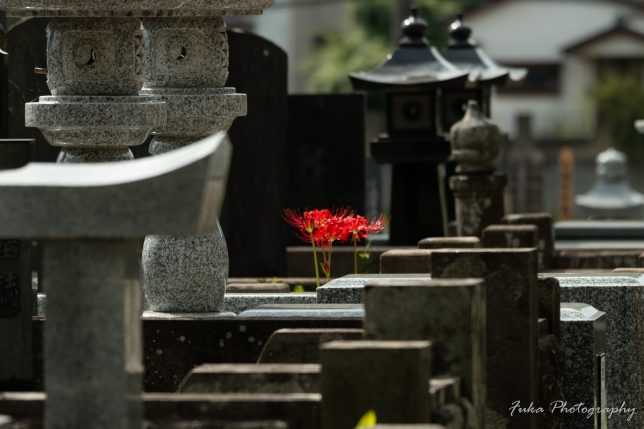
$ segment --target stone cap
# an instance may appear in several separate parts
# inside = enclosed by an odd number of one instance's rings
[[[405,280],[401,279],[381,280],[373,280],[368,282],[365,287],[368,289],[382,287],[472,287],[484,284],[483,283],[483,279],[473,278],[451,278],[447,279],[413,279]]]
[[[606,313],[598,310],[594,307],[590,305],[582,303],[560,303],[560,316],[562,321],[590,321],[597,320],[604,317]]]
[[[486,227],[483,232],[487,231],[492,232],[529,232],[527,233],[533,232],[537,233],[538,229],[537,225],[529,224],[494,224]]]
[[[423,349],[431,347],[431,341],[405,341],[383,340],[361,340],[359,341],[332,341],[321,345],[320,348],[324,350],[405,350]]]
[[[0,173],[0,194],[2,198],[0,209],[0,238],[27,239],[122,239],[140,238],[152,234],[188,235],[206,233],[214,228],[222,205],[232,148],[225,133],[219,133],[187,147],[169,153],[137,160],[94,164],[67,164],[33,163],[21,168]]]
[[[8,16],[39,16],[62,17],[169,17],[239,15],[261,14],[264,9],[272,5],[274,0],[0,0],[0,10],[6,10]]]
[[[421,239],[418,243],[418,248],[423,249],[455,248],[481,248],[481,243],[479,238],[474,236],[463,236],[461,237],[430,237]]]

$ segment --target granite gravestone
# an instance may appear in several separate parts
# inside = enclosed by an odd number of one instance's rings
[[[282,275],[286,273],[286,256],[284,250],[289,236],[287,226],[280,216],[282,209],[286,207],[287,170],[287,57],[283,50],[271,42],[254,34],[228,29],[229,53],[229,76],[226,85],[246,94],[248,105],[247,116],[237,119],[229,131],[235,152],[233,157],[221,221],[228,247],[230,276],[267,276]]]

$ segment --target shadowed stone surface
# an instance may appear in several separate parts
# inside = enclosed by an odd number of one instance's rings
[[[487,319],[486,358],[487,400],[486,424],[492,427],[507,425],[508,428],[525,429],[535,427],[534,414],[510,415],[510,407],[517,400],[524,404],[537,403],[538,382],[537,377],[537,323],[538,299],[536,282],[537,278],[537,249],[444,249],[434,251],[432,255],[432,278],[484,278],[486,291],[486,315]]]
[[[321,345],[322,377],[322,394],[324,398],[321,411],[322,429],[353,429],[364,413],[370,409],[375,411],[380,423],[428,423],[430,418],[430,402],[428,385],[430,377],[430,343],[426,341],[335,341]]]
[[[606,362],[606,313],[599,311],[593,307],[582,303],[561,303],[561,321],[562,341],[564,352],[565,371],[564,398],[572,404],[583,403],[602,407],[606,406],[605,366]],[[589,420],[586,415],[565,413],[563,416],[565,429],[586,429],[590,423],[594,427],[607,427],[607,414],[594,414]]]
[[[558,280],[553,277],[540,276],[537,280],[538,308],[539,317],[544,317],[547,321],[548,329],[548,333],[552,334],[560,340],[561,340],[560,324],[560,285]]]
[[[455,248],[477,248],[481,247],[481,243],[479,237],[431,237],[423,239],[418,242],[418,248],[423,249]]]
[[[431,273],[431,250],[423,249],[398,249],[396,250],[390,250],[384,253],[380,257],[380,272],[384,274],[397,273]]]
[[[320,346],[324,343],[339,340],[362,340],[365,332],[361,329],[310,329],[280,329],[274,332],[267,341],[258,359],[258,363],[320,363]]]
[[[644,337],[644,283],[641,276],[636,275],[578,276],[563,275],[556,274],[561,286],[561,301],[584,303],[606,313],[606,373],[607,403],[608,407],[618,407],[624,402],[626,408],[636,407],[639,411],[644,408]],[[628,414],[613,414],[608,426],[623,429],[644,427],[644,413],[638,412],[627,422]]]
[[[534,225],[490,225],[483,230],[482,240],[484,248],[524,248],[537,247],[537,238],[538,228]]]
[[[195,368],[189,372],[179,387],[178,392],[185,393],[263,393],[267,394],[276,393],[320,393],[320,364],[206,364]]]
[[[381,340],[431,340],[433,349],[432,374],[451,374],[462,378],[464,395],[471,400],[475,409],[474,426],[482,425],[485,406],[485,327],[486,323],[485,294],[482,281],[475,279],[449,279],[445,280],[372,280],[365,288],[365,305],[366,315],[364,325],[367,338]],[[395,309],[390,306],[392,302],[398,303]]]

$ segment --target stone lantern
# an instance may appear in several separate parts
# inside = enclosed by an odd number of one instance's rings
[[[632,189],[627,181],[627,159],[624,153],[611,148],[598,154],[596,161],[596,181],[592,189],[587,194],[575,196],[575,203],[581,217],[589,219],[641,219],[644,214],[644,195]]]
[[[471,38],[472,30],[464,24],[462,15],[458,15],[456,19],[449,27],[450,40],[448,46],[442,52],[443,56],[460,70],[469,72],[466,88],[451,88],[443,91],[442,103],[441,107],[443,115],[443,128],[447,129],[462,117],[464,107],[468,100],[476,100],[485,116],[491,117],[491,107],[490,102],[492,87],[505,85],[510,82],[517,82],[523,80],[527,74],[527,68],[509,68],[498,64]]]
[[[450,153],[449,143],[442,135],[443,130],[439,118],[439,100],[442,92],[448,88],[463,88],[468,75],[466,71],[461,71],[443,58],[436,48],[430,46],[425,36],[427,25],[426,21],[419,17],[417,9],[412,9],[411,16],[402,22],[403,35],[398,47],[384,64],[371,71],[352,73],[350,77],[354,90],[381,91],[386,92],[387,132],[370,143],[372,156],[379,162],[392,164],[393,171],[390,244],[401,245],[410,245],[427,236],[443,236],[446,222],[444,208],[440,202],[444,191],[443,182],[439,177],[439,172]]]

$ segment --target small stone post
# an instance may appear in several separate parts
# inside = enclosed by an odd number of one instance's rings
[[[224,87],[228,76],[228,44],[223,15],[259,13],[271,4],[272,0],[231,0],[223,2],[216,2],[204,9],[200,2],[187,2],[187,17],[151,17],[143,19],[145,52],[144,57],[144,86],[142,93],[168,103],[168,126],[156,128],[149,152],[156,155],[185,146],[214,133],[228,130],[235,118],[246,115],[246,95],[236,93],[235,88]],[[216,312],[222,304],[228,276],[228,256],[226,242],[218,222],[213,231],[200,236],[181,237],[165,236],[150,236],[145,239],[142,260],[146,309],[151,311],[174,312]]]
[[[334,341],[321,345],[322,381],[321,429],[353,429],[361,418],[367,411],[372,410],[376,412],[379,423],[428,423],[430,418],[430,400],[429,389],[430,367],[430,343],[426,341]]]
[[[458,164],[456,171],[457,175],[450,177],[450,189],[454,192],[457,228],[458,235],[476,236],[480,237],[483,229],[488,225],[499,223],[504,213],[503,192],[507,181],[504,175],[493,174],[496,168],[495,163],[500,153],[500,133],[498,127],[489,121],[480,111],[476,101],[470,100],[465,115],[462,120],[453,125],[450,131],[450,136],[452,148],[452,157]]]

